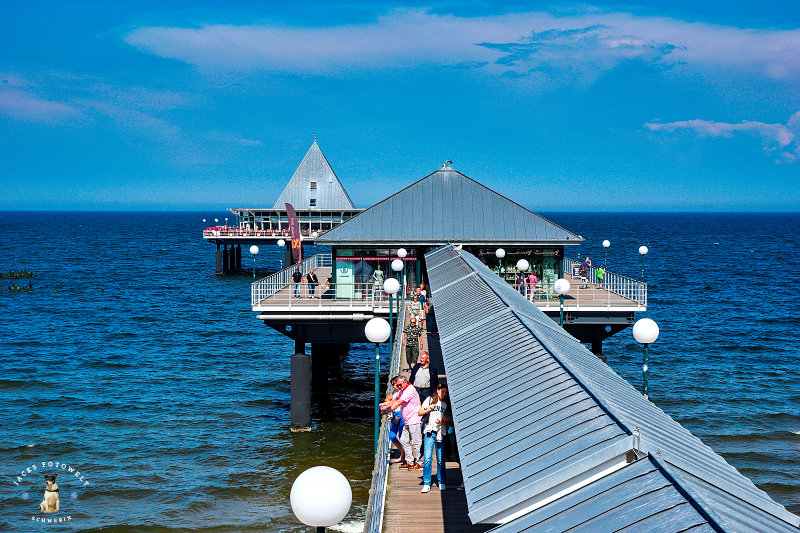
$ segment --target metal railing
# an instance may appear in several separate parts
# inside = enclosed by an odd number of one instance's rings
[[[292,276],[297,266],[304,277],[310,270],[331,266],[332,262],[332,258],[331,254],[317,254],[306,259],[299,265],[293,265],[272,274],[251,284],[251,303],[253,307],[263,300],[275,294],[281,290],[289,286],[292,281]],[[321,288],[323,284],[319,284],[318,288]]]
[[[598,282],[597,276],[595,268],[591,268],[585,277],[587,283],[597,286],[583,291],[590,290],[604,290],[634,302],[641,306],[647,306],[647,284],[619,274],[609,271],[605,271],[602,283]],[[564,260],[564,274],[570,276],[573,280],[577,279],[582,280],[578,288],[583,288],[583,278],[580,273],[581,262],[566,258]]]
[[[391,412],[388,416],[383,416],[379,432],[379,437],[373,470],[363,533],[381,533],[384,515],[388,476],[388,472],[391,448],[390,433]],[[405,306],[402,306],[396,324],[395,339],[389,369],[389,379],[399,374],[402,344],[401,340],[405,317]],[[393,391],[389,381],[386,390],[387,395]]]
[[[205,227],[203,233],[203,237],[278,237],[284,238],[288,241],[292,238],[288,229],[277,230],[271,229],[257,229],[238,227],[226,226]],[[316,229],[318,230],[300,229],[301,236],[307,237],[311,236],[315,233],[321,235],[330,229]]]
[[[305,310],[321,309],[329,307],[346,308],[389,308],[389,302],[388,297],[383,290],[382,285],[376,285],[372,283],[329,283],[325,282],[315,286],[307,283],[305,278],[302,283],[296,284],[292,282],[281,286],[280,282],[260,285],[254,290],[252,306],[276,306],[292,308],[296,307]]]

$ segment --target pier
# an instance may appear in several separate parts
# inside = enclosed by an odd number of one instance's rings
[[[272,208],[228,208],[236,220],[235,225],[219,225],[218,221],[212,226],[204,228],[202,236],[205,241],[216,245],[215,270],[217,274],[225,274],[241,269],[241,247],[253,245],[275,245],[279,240],[289,241],[291,237],[287,204],[294,208],[298,219],[301,239],[306,244],[314,244],[317,237],[343,223],[362,211],[357,209],[317,143],[316,138]],[[284,246],[284,264],[291,265],[291,250],[289,246]]]
[[[330,246],[330,253],[317,254],[294,266],[287,254],[287,267],[251,284],[251,305],[259,321],[296,341],[291,360],[291,430],[311,431],[310,390],[321,386],[327,369],[350,344],[367,342],[363,325],[374,317],[392,317],[395,330],[389,376],[400,374],[402,328],[413,289],[427,283],[440,336],[423,335],[423,344],[448,383],[459,461],[447,461],[447,491],[420,492],[421,470],[400,470],[390,459],[389,424],[382,416],[364,532],[392,532],[421,527],[428,531],[653,531],[797,531],[800,519],[783,508],[611,370],[602,351],[603,340],[632,325],[636,313],[647,311],[647,284],[609,271],[598,281],[596,269],[582,270],[570,257],[584,239],[456,171],[449,163],[324,233],[308,225],[316,244]],[[306,283],[295,284],[291,277],[296,268],[304,275],[313,269],[321,282],[313,289]],[[388,298],[382,283],[394,276],[402,287],[396,298]],[[560,278],[571,282],[563,301],[553,288]],[[262,228],[241,230],[236,238],[255,238],[249,231],[266,231]],[[537,277],[533,284],[521,280],[531,272]],[[409,524],[409,509],[414,509],[414,522]],[[405,223],[410,212],[420,215]],[[455,490],[463,479],[465,491]]]

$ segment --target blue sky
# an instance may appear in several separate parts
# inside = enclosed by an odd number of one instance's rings
[[[0,50],[0,209],[213,209],[242,206],[271,206],[316,135],[321,147],[358,207],[366,207],[451,160],[458,170],[535,210],[743,211],[800,210],[800,2],[765,5],[751,2],[545,3],[495,5],[487,2],[363,3],[298,2],[289,6],[259,2],[145,2],[6,2]]]

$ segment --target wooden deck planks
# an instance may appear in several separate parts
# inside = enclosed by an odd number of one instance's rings
[[[422,494],[422,470],[410,470],[400,469],[398,464],[391,464],[389,470],[383,530],[384,533],[407,533],[411,531],[423,531],[427,533],[459,533],[486,532],[495,525],[472,525],[467,514],[466,492],[457,490],[462,481],[460,466],[457,462],[446,461],[446,491],[441,491],[433,485],[429,493]],[[431,364],[439,370],[440,381],[446,379],[446,373],[439,344],[438,336],[428,335],[427,331],[423,333],[420,351],[428,351],[431,358]],[[436,462],[434,454],[432,469],[432,479],[436,478]],[[409,373],[404,371],[403,375],[408,377]],[[403,352],[400,360],[405,361]]]

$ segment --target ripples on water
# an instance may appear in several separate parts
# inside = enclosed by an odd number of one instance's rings
[[[0,462],[4,475],[0,531],[30,531],[29,518],[41,499],[43,484],[37,483],[27,502],[11,483],[16,472],[33,462],[56,459],[82,468],[90,485],[75,502],[72,529],[127,531],[305,531],[292,516],[288,501],[292,479],[308,467],[323,463],[340,469],[353,485],[354,503],[346,525],[356,529],[366,505],[371,469],[372,427],[372,367],[369,348],[354,346],[339,376],[331,376],[331,393],[314,408],[315,432],[295,435],[288,432],[289,364],[293,343],[257,321],[247,305],[250,275],[214,276],[212,247],[201,240],[202,214],[124,213],[0,213],[0,230],[7,241],[0,253],[0,266],[36,270],[35,293],[8,293],[5,279],[0,301],[4,316],[0,386]],[[602,239],[611,239],[610,269],[639,276],[638,245],[647,243],[646,275],[650,283],[650,316],[660,324],[662,334],[651,350],[651,398],[790,510],[800,513],[800,391],[797,360],[800,316],[796,279],[800,263],[795,237],[800,229],[798,215],[624,215],[554,214],[550,218],[588,239],[582,248],[598,265],[603,256]],[[626,330],[605,343],[611,367],[638,386],[641,348]],[[259,268],[277,268],[279,256],[262,246]]]

